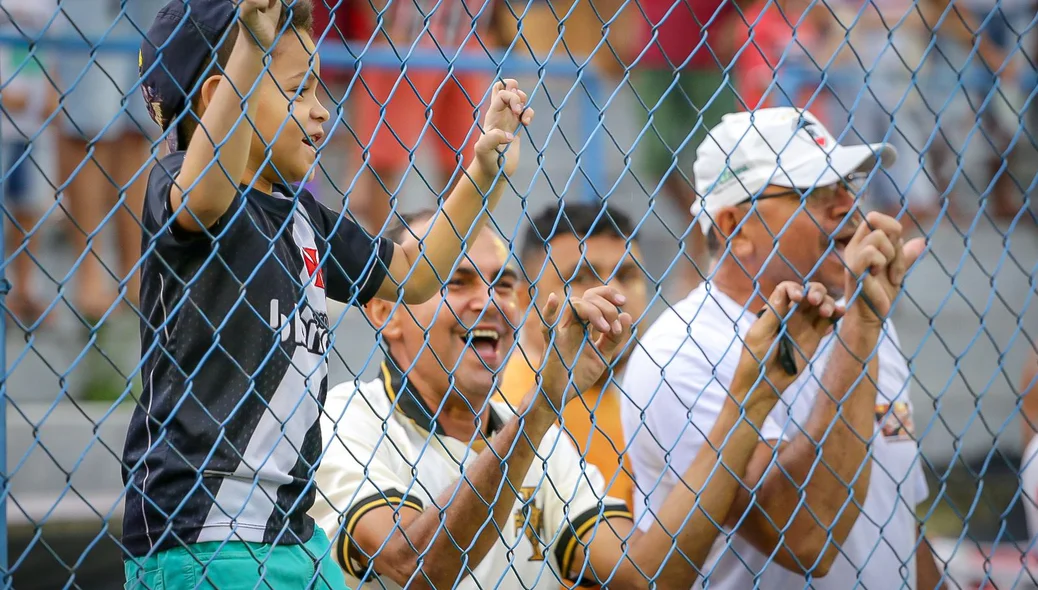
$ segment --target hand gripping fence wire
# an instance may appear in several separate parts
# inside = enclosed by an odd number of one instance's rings
[[[783,440],[759,482],[746,477],[731,511],[702,530],[725,529],[714,552],[692,569],[714,589],[859,587],[1038,588],[1035,572],[1038,478],[1032,435],[1038,416],[1035,287],[1038,236],[1032,196],[1038,177],[1035,108],[1038,3],[1030,0],[960,3],[937,0],[888,2],[659,0],[383,3],[315,0],[323,102],[331,113],[308,190],[338,215],[335,228],[358,218],[372,234],[398,242],[428,236],[426,208],[440,206],[473,157],[456,127],[483,121],[492,81],[516,77],[538,116],[521,135],[522,161],[486,225],[506,248],[476,235],[429,303],[327,307],[329,346],[311,345],[328,364],[329,401],[320,410],[320,465],[300,465],[292,493],[248,472],[245,503],[214,490],[206,466],[222,449],[203,449],[199,470],[165,489],[195,488],[230,520],[247,519],[243,504],[293,512],[312,494],[317,531],[332,540],[309,558],[312,587],[354,587],[559,588],[580,580],[623,589],[632,572],[663,589],[659,572],[637,568],[640,551],[629,520],[658,527],[670,491],[693,486],[684,476],[728,398],[745,335],[776,278],[822,280],[841,264],[821,186],[691,216],[696,195],[717,199],[725,181],[749,182],[733,154],[714,184],[707,155],[693,169],[698,145],[723,140],[706,132],[728,113],[786,106],[809,109],[842,145],[889,143],[899,152],[895,163],[868,168],[859,206],[897,218],[907,237],[925,237],[927,250],[908,274],[877,345],[842,384],[849,390],[876,386],[876,404],[855,404],[826,388],[842,331],[819,352],[758,431],[758,453]],[[170,349],[139,350],[142,317],[135,280],[146,264],[173,264],[157,250],[158,234],[133,242],[144,221],[139,192],[168,146],[146,119],[135,58],[159,3],[149,0],[0,1],[0,203],[3,207],[0,348],[0,466],[6,510],[0,517],[0,563],[4,588],[123,588],[125,567],[156,556],[131,555],[122,528],[133,475],[154,463],[123,463],[133,410],[147,413],[142,366]],[[543,436],[525,479],[503,480],[473,500],[478,458],[494,452],[503,474],[527,441],[492,447],[529,390],[544,386],[541,343],[547,293],[576,296],[605,282],[625,292],[637,326],[617,365],[558,413],[560,429]],[[268,420],[270,437],[251,449],[220,436],[246,464],[238,475],[305,454],[289,423],[306,410],[322,371],[297,364],[299,391],[291,401],[228,399],[229,409],[205,408],[204,419],[252,411]],[[252,572],[277,588],[281,555],[220,537],[216,551],[180,556],[214,587],[238,587]],[[277,260],[277,237],[236,287],[235,308],[271,322],[272,337],[322,337],[297,310],[250,305],[261,266]],[[202,364],[223,355],[234,338],[224,317],[192,317],[187,296],[170,304],[165,329],[190,316],[214,343]],[[323,289],[343,260],[303,249],[298,290]],[[234,359],[251,392],[258,392],[282,349],[259,344],[258,360]],[[186,384],[160,430],[171,438],[198,394],[198,373],[179,366]],[[694,561],[677,530],[667,530],[662,562]],[[785,139],[760,156],[786,171],[796,154]],[[431,511],[439,518],[424,546],[407,523]],[[223,236],[199,265],[230,268]],[[278,548],[295,546],[289,524],[261,540]],[[239,577],[221,577],[220,553],[238,556]],[[482,429],[451,438],[465,410]],[[702,239],[703,215],[732,235]],[[466,508],[469,537],[460,534],[451,506]],[[707,486],[735,472],[723,465],[705,474]],[[196,295],[208,288],[194,276],[179,277]],[[504,521],[492,509],[501,502],[513,505]],[[168,520],[192,518],[186,502]],[[800,350],[787,337],[781,349],[794,358]],[[136,588],[152,587],[143,564]],[[296,132],[290,122],[278,127],[277,138]],[[690,508],[678,528],[699,522]],[[874,360],[878,376],[859,370]],[[170,439],[146,441],[153,451]]]

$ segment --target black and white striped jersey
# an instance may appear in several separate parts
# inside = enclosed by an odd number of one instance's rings
[[[189,233],[175,227],[168,194],[185,156],[179,151],[160,160],[150,174],[143,216],[141,311],[143,393],[131,420],[124,449],[124,476],[127,486],[123,537],[127,552],[137,557],[186,543],[227,540],[287,544],[307,542],[313,533],[313,520],[306,514],[315,499],[311,480],[322,448],[318,417],[327,389],[327,356],[331,341],[325,297],[360,305],[372,298],[385,277],[393,250],[393,242],[371,237],[351,221],[318,203],[308,192],[279,187],[272,195],[243,187],[225,215],[207,232]]]

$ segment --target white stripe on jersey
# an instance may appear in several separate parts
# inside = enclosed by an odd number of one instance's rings
[[[328,372],[326,355],[313,353],[305,346],[296,344],[290,365],[263,414],[243,454],[243,459],[233,476],[224,478],[198,538],[198,542],[226,540],[234,522],[233,533],[242,541],[263,542],[267,522],[275,508],[278,487],[292,481],[288,475],[298,461],[306,434],[319,417],[317,393]],[[314,319],[314,311],[327,315],[325,291],[309,275],[305,262],[301,262],[299,280],[305,287],[305,300],[295,312],[304,323]],[[298,206],[294,211],[292,224],[293,240],[299,250],[297,254],[302,261],[303,255],[301,248],[317,248],[315,236],[305,211]]]

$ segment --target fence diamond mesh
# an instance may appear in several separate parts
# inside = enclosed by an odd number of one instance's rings
[[[0,204],[3,208],[2,323],[0,567],[5,587],[30,588],[789,588],[1038,588],[1033,568],[1038,517],[1038,354],[1034,305],[1038,234],[1035,230],[1037,3],[1033,0],[385,0],[0,0]]]

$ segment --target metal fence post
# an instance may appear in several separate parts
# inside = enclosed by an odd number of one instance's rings
[[[9,487],[9,480],[7,471],[6,418],[7,394],[6,333],[7,322],[6,305],[6,297],[11,288],[6,276],[6,219],[0,219],[0,250],[3,254],[3,261],[0,265],[0,482],[2,486],[0,490],[0,544],[0,572],[2,572],[2,588],[11,588],[11,579],[8,566],[8,537],[7,514]],[[2,125],[0,128],[0,211],[6,212],[6,204],[4,190],[6,182],[7,169],[3,147]],[[3,73],[0,69],[0,88],[3,88]],[[0,106],[0,117],[6,116],[4,110]]]

